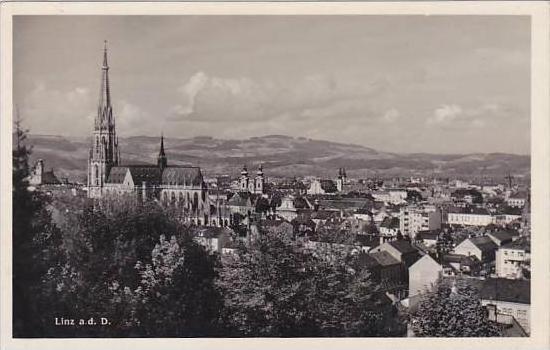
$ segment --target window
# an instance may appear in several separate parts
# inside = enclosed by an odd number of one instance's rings
[[[94,165],[95,171],[95,184],[98,185],[99,185],[99,173],[98,166],[96,165]]]

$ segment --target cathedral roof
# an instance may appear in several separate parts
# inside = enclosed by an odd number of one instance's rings
[[[125,176],[127,172],[128,168],[123,166],[116,166],[111,168],[109,174],[108,178],[106,182],[109,183],[116,183],[118,184],[123,183]]]
[[[168,166],[162,173],[162,184],[169,185],[193,185],[197,186],[203,184],[203,178],[199,167],[180,167]]]
[[[135,185],[139,185],[143,182],[147,182],[149,184],[158,184],[160,179],[161,173],[161,169],[155,166],[150,167],[146,166],[130,166],[128,168],[132,177],[133,181]]]
[[[124,166],[116,166],[111,168],[108,178],[107,183],[123,183],[125,177],[127,172],[130,171],[130,174],[135,185],[139,185],[144,181],[150,184],[158,184],[160,179],[160,170],[157,166],[139,165],[128,165]]]

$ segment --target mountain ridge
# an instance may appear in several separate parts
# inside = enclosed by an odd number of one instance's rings
[[[192,138],[165,138],[165,148],[169,163],[180,165],[197,165],[202,167],[207,176],[226,174],[237,176],[244,163],[251,168],[262,162],[267,176],[305,176],[334,177],[340,167],[346,167],[348,176],[365,177],[376,175],[428,175],[432,174],[455,175],[470,175],[505,176],[508,172],[523,176],[529,174],[530,156],[498,152],[461,154],[414,153],[404,154],[381,151],[365,146],[282,135],[267,135],[241,139],[219,139],[207,136],[200,136]],[[30,134],[27,141],[34,146],[31,160],[44,159],[47,170],[52,167],[59,176],[81,181],[85,178],[90,142],[90,137],[75,137],[71,136]],[[134,136],[119,139],[122,163],[156,163],[159,145],[159,137],[143,136]]]

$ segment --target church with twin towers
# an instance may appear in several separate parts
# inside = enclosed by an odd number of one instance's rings
[[[107,44],[106,40],[104,44],[99,102],[93,128],[92,141],[89,152],[87,177],[88,197],[93,198],[101,198],[131,194],[144,201],[149,200],[158,200],[163,206],[171,206],[180,210],[184,218],[197,225],[220,226],[229,226],[229,215],[223,205],[209,198],[208,188],[203,178],[200,167],[171,165],[165,153],[164,144],[164,139],[161,135],[157,164],[146,165],[140,164],[121,164],[121,154],[116,129],[115,118],[111,101]]]

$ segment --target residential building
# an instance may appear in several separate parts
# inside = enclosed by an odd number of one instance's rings
[[[495,217],[487,210],[483,208],[473,207],[467,208],[452,208],[448,211],[447,216],[447,224],[453,225],[472,226],[486,226],[490,224],[495,223]]]
[[[482,262],[486,262],[493,261],[495,257],[495,253],[498,247],[489,236],[482,236],[478,237],[469,238],[463,241],[454,248],[453,252],[460,255],[467,256],[475,256],[478,260]]]
[[[500,246],[496,253],[496,261],[495,270],[497,277],[512,279],[525,278],[528,273],[530,274],[530,261],[531,257],[530,242],[525,236],[513,242],[509,242]]]
[[[421,206],[408,206],[400,209],[399,220],[400,230],[402,234],[408,236],[412,239],[420,231],[427,231],[441,229],[442,217],[441,211],[436,206],[430,205],[423,205]]]
[[[386,242],[370,250],[369,253],[374,253],[382,251],[386,251],[401,262],[407,267],[412,265],[420,256],[419,251],[415,248],[408,242],[404,240],[396,240],[394,241]]]
[[[424,292],[432,290],[442,275],[443,271],[443,267],[433,259],[430,255],[426,254],[408,268],[409,294],[409,307],[414,307],[418,302],[420,298],[419,298]]]
[[[486,307],[489,313],[489,320],[502,324],[509,325],[513,325],[517,322],[526,333],[530,334],[530,280],[517,280],[498,278],[484,280],[480,293],[481,301],[482,305]]]

